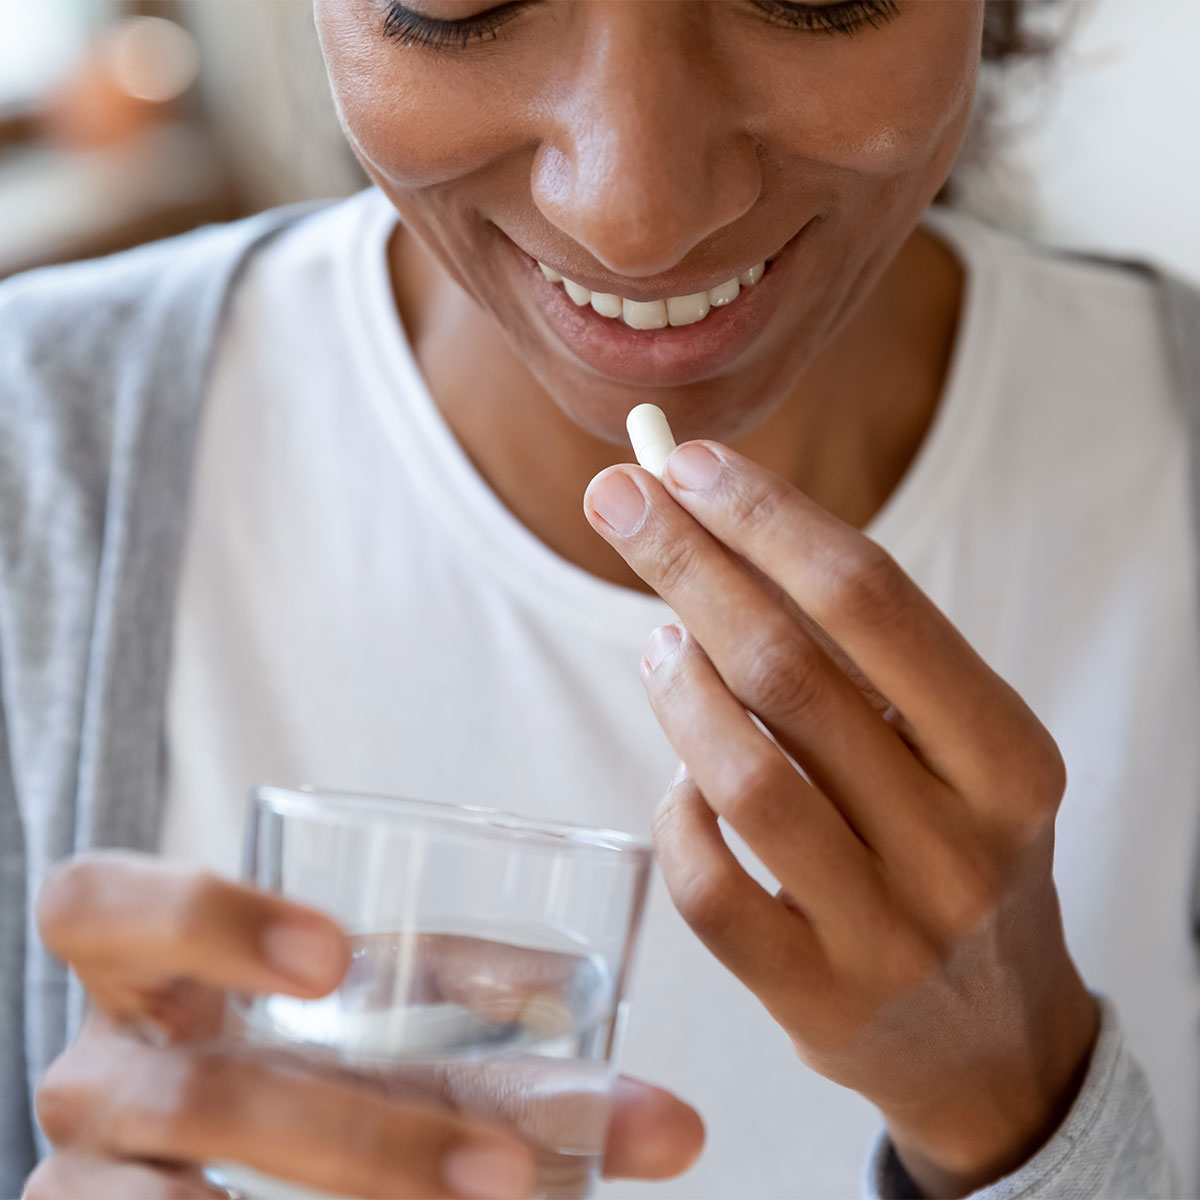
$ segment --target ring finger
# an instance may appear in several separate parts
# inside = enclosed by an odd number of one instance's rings
[[[778,747],[755,725],[738,698],[729,691],[704,651],[675,625],[656,631],[643,672],[649,699],[660,725],[689,769],[708,804],[734,828],[809,917],[823,943],[838,950],[845,934],[876,926],[886,906],[885,892],[871,853],[824,794],[803,778]]]

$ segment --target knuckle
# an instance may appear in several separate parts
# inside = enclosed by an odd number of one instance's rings
[[[721,940],[729,929],[731,921],[730,889],[733,882],[727,869],[711,862],[702,867],[696,863],[694,855],[687,853],[687,844],[681,839],[672,853],[664,853],[663,862],[673,903],[687,924],[705,941]],[[684,807],[689,802],[677,795],[669,793],[656,808],[652,821],[652,832],[655,842],[662,849],[677,841],[677,825],[682,823]]]
[[[61,1145],[73,1140],[79,1125],[81,1113],[86,1106],[86,1100],[73,1068],[74,1048],[70,1047],[55,1059],[45,1074],[35,1093],[34,1102],[37,1121],[52,1145]]]
[[[154,1080],[142,1079],[125,1089],[120,1102],[113,1108],[113,1137],[118,1145],[141,1148],[168,1157],[212,1136],[213,1131],[236,1119],[243,1090],[233,1077],[230,1060],[221,1052],[213,1050],[173,1051],[155,1055]]]
[[[737,828],[744,831],[759,828],[769,831],[778,829],[789,819],[791,806],[788,786],[793,780],[794,772],[777,753],[764,751],[740,762],[729,770],[728,799],[723,806],[727,819]]]
[[[1042,728],[1040,736],[1032,740],[1031,761],[1028,769],[1029,781],[1029,793],[1038,811],[1056,812],[1067,787],[1067,770],[1064,758],[1057,744],[1048,732]]]
[[[197,1123],[207,1127],[225,1120],[239,1108],[245,1081],[241,1079],[233,1061],[221,1051],[205,1049],[192,1051],[179,1056],[180,1067],[177,1074],[170,1119],[172,1122]]]
[[[655,565],[656,589],[669,594],[681,586],[694,571],[696,556],[696,547],[689,537],[662,537],[655,548],[653,559]]]
[[[781,628],[764,631],[764,635],[750,647],[742,678],[742,699],[752,710],[777,719],[813,718],[828,699],[822,653],[809,638],[789,622]]]
[[[730,792],[744,802],[759,802],[762,798],[776,794],[781,785],[783,773],[782,760],[777,761],[775,755],[764,752],[746,757],[730,768]]]
[[[97,877],[106,869],[103,863],[88,855],[79,855],[63,860],[52,867],[41,889],[36,908],[37,925],[43,939],[53,951],[63,932],[69,930],[78,915],[90,909],[99,881]]]
[[[38,1123],[51,1145],[63,1145],[72,1140],[77,1124],[78,1102],[71,1090],[62,1086],[43,1083],[35,1093],[35,1113]]]
[[[78,1122],[79,1100],[70,1088],[60,1080],[51,1081],[48,1074],[34,1095],[34,1110],[38,1123],[52,1146],[60,1146],[71,1140]]]
[[[876,627],[893,623],[903,613],[908,597],[908,584],[906,576],[888,553],[874,542],[864,539],[852,550],[844,550],[827,564],[819,599],[822,611],[814,615],[824,624],[823,617],[835,615],[842,621],[850,621],[857,625]]]
[[[1028,844],[1053,824],[1067,786],[1067,769],[1062,755],[1054,739],[1044,728],[1039,726],[1034,736],[1022,738],[1019,749],[1009,757],[1013,765],[1010,770],[999,772],[998,794],[995,798],[1000,828],[1012,833],[1018,844]]]
[[[59,1169],[58,1155],[51,1154],[40,1163],[29,1176],[22,1192],[22,1200],[52,1200],[56,1196],[61,1196],[65,1194],[56,1182]]]
[[[990,923],[998,913],[1006,897],[1006,874],[994,858],[981,850],[965,853],[960,847],[956,853],[946,855],[939,868],[931,874],[938,892],[935,900],[939,928],[946,938],[946,948],[951,954],[957,945]]]
[[[177,935],[182,941],[198,937],[209,927],[214,908],[220,903],[225,886],[217,876],[207,871],[194,870],[180,876],[178,890],[170,910]]]
[[[731,903],[730,881],[724,871],[709,867],[688,870],[674,881],[672,893],[675,906],[690,928],[706,942],[722,941],[733,929],[736,921],[733,915],[734,907]]]
[[[760,528],[766,530],[776,527],[781,521],[781,510],[785,504],[786,491],[781,487],[736,477],[729,488],[727,495],[727,513],[734,528],[739,531]]]
[[[705,659],[704,651],[690,634],[684,632],[681,641],[667,669],[658,669],[651,673],[647,693],[655,711],[672,712],[680,716],[691,709],[699,701],[694,687],[697,670]]]
[[[913,919],[909,913],[893,909],[887,911],[879,932],[882,936],[875,937],[855,955],[851,974],[859,994],[871,1012],[885,1009],[899,997],[911,994],[944,972],[947,942]]]
[[[682,818],[681,810],[683,802],[680,797],[669,792],[660,801],[653,812],[651,820],[651,836],[656,843],[669,844],[673,842]]]
[[[952,950],[947,940],[909,923],[901,932],[887,943],[883,952],[890,990],[894,994],[910,993],[943,973]]]

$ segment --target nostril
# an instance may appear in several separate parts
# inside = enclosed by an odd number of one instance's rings
[[[532,199],[544,216],[587,251],[590,257],[608,273],[633,280],[664,275],[675,269],[709,239],[733,224],[752,208],[759,194],[757,171],[743,185],[723,177],[726,172],[674,169],[669,152],[660,161],[607,151],[573,161],[560,149],[547,147],[539,151],[532,174]]]
[[[619,210],[609,201],[591,206],[589,211],[576,217],[576,237],[603,269],[614,275],[634,281],[659,277],[669,273],[687,259],[702,238],[697,238],[692,230],[671,229],[672,218],[664,213],[659,215],[648,209],[638,213]]]

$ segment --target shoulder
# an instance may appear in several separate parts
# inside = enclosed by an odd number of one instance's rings
[[[28,272],[0,284],[0,586],[18,576],[18,564],[34,572],[40,547],[73,547],[81,553],[99,543],[113,499],[125,505],[145,474],[146,460],[170,461],[186,471],[192,436],[203,400],[206,370],[228,294],[255,248],[305,216],[306,209],[283,209],[148,245],[107,258]]]
[[[1155,263],[1052,249],[997,231],[965,215],[933,210],[929,223],[964,260],[975,285],[975,303],[985,309],[1006,355],[1016,357],[1043,379],[1054,379],[1066,392],[1161,396],[1178,420],[1181,400],[1191,407],[1200,406],[1200,290],[1176,273]]]
[[[129,371],[150,355],[166,351],[149,336],[168,331],[178,336],[197,330],[187,319],[213,315],[249,252],[277,232],[301,219],[311,208],[306,206],[275,210],[229,224],[211,226],[105,258],[32,271],[0,283],[0,412],[12,403],[15,389],[33,385],[38,392],[53,392],[57,383],[68,385],[86,376],[94,389],[115,372]]]
[[[306,215],[307,207],[276,210],[237,222],[209,227],[105,258],[32,271],[0,283],[0,475],[11,483],[66,447],[92,460],[106,451],[119,406],[136,409],[165,375],[181,381],[196,376],[196,388],[177,387],[154,400],[166,405],[174,394],[183,400],[197,391],[226,296],[251,251]]]
[[[1003,279],[1004,286],[1019,291],[1027,307],[1040,315],[1056,311],[1060,317],[1051,323],[1058,329],[1073,322],[1102,321],[1111,316],[1140,309],[1154,316],[1160,312],[1161,292],[1169,287],[1194,297],[1200,305],[1200,290],[1167,267],[1150,261],[1086,251],[1058,249],[993,228],[968,215],[935,206],[927,215],[928,222],[971,266]]]

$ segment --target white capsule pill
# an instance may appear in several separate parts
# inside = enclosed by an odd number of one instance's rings
[[[627,429],[638,463],[661,480],[669,456],[676,446],[672,431],[662,410],[656,405],[644,403],[631,410],[627,418]]]

